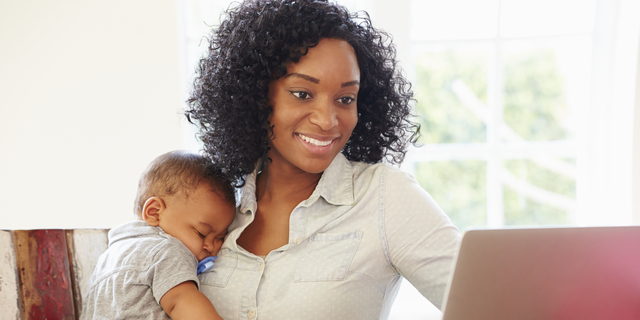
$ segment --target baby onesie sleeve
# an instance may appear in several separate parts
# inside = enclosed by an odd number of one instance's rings
[[[193,281],[199,288],[199,283],[196,272],[197,270],[197,260],[193,254],[178,240],[174,238],[170,238],[166,245],[158,247],[152,256],[150,266],[146,274],[146,280],[152,290],[155,300],[160,304],[160,300],[165,293],[177,285],[186,281]]]

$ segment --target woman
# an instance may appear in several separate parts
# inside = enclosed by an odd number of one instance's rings
[[[353,17],[341,6],[318,0],[261,0],[245,2],[227,12],[227,18],[212,35],[208,55],[201,60],[187,116],[191,122],[198,124],[206,155],[242,188],[241,201],[225,242],[211,271],[200,275],[201,288],[224,319],[386,319],[402,279],[407,278],[431,302],[440,308],[459,234],[448,218],[411,176],[382,162],[399,163],[403,159],[407,146],[416,135],[416,127],[410,120],[411,88],[396,69],[395,51],[385,35],[372,27],[368,18]]]

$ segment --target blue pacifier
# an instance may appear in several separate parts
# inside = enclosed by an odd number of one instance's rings
[[[211,256],[204,259],[198,263],[197,268],[197,275],[198,275],[211,269],[215,260],[216,260],[217,256]]]

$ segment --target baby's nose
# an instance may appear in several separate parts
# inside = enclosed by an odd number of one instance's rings
[[[214,239],[212,235],[210,235],[206,237],[203,245],[204,250],[208,252],[209,255],[215,255],[215,250]]]

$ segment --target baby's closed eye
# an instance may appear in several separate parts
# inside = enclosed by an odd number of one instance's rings
[[[198,229],[194,229],[194,230],[200,237],[204,239],[206,236],[207,235],[205,235],[197,230]]]

